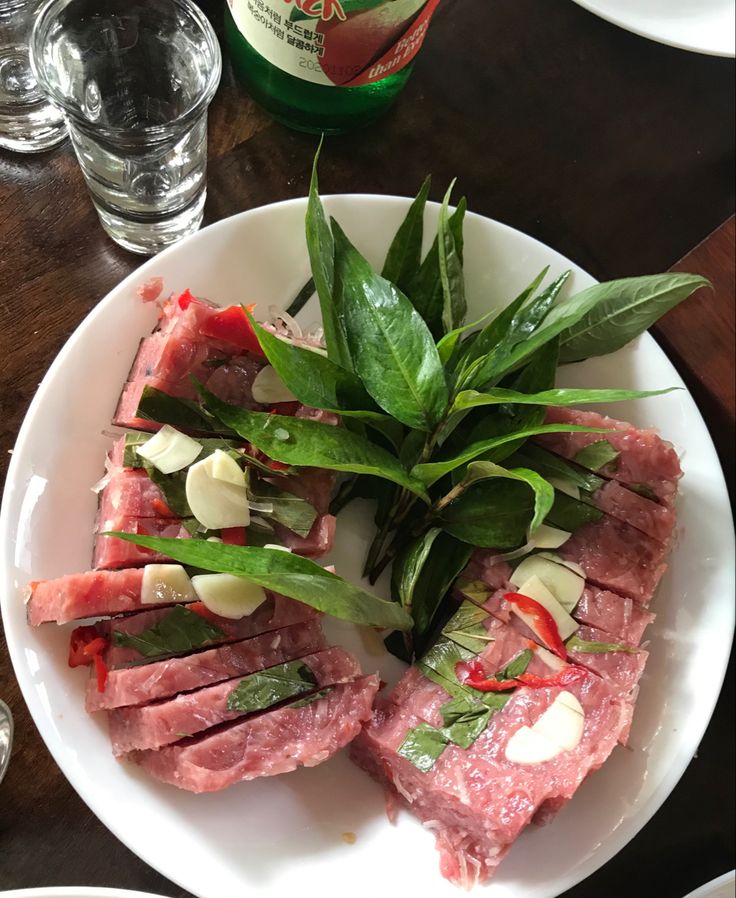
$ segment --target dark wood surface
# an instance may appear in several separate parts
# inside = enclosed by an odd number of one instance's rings
[[[373,128],[326,141],[321,172],[322,191],[413,194],[427,171],[434,173],[433,199],[456,174],[473,210],[502,220],[550,244],[601,279],[676,268],[708,274],[717,286],[666,316],[655,332],[695,396],[730,476],[734,466],[734,223],[734,121],[733,62],[666,48],[621,31],[564,0],[443,0],[406,91],[388,115]],[[0,477],[24,413],[46,368],[80,320],[107,291],[142,262],[110,242],[101,231],[68,143],[46,154],[26,158],[0,152]],[[137,859],[101,825],[76,795],[50,757],[28,716],[0,639],[0,694],[14,710],[17,727],[12,763],[0,791],[0,888],[79,884],[138,889],[178,898],[186,894]],[[568,893],[566,898],[675,898],[733,867],[733,669],[698,755],[667,802],[637,838],[599,872]],[[283,129],[257,110],[232,79],[226,62],[223,82],[211,108],[208,222],[251,207],[305,193],[315,139]],[[219,28],[220,2],[201,3]]]

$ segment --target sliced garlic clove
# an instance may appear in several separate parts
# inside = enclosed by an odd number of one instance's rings
[[[561,638],[565,640],[577,630],[579,625],[569,614],[545,585],[538,576],[533,575],[518,588],[519,593],[532,599],[544,607],[555,621]],[[516,606],[511,606],[514,612],[520,613]],[[524,619],[529,626],[528,614]],[[536,634],[536,629],[532,628]]]
[[[163,425],[160,430],[144,443],[136,448],[136,452],[139,456],[147,461],[163,474],[171,474],[183,469],[193,463],[202,451],[202,445],[197,441],[168,425]]]
[[[230,619],[240,619],[253,613],[267,598],[266,592],[260,586],[244,577],[221,573],[197,575],[192,578],[192,585],[197,596],[210,611],[222,617]]]
[[[205,529],[221,529],[233,527],[246,527],[250,522],[250,518],[245,477],[235,460],[221,450],[217,450],[211,455],[193,465],[188,469],[185,488],[187,501],[194,516]]]
[[[298,401],[294,395],[284,383],[272,366],[267,365],[257,373],[252,385],[252,396],[255,402],[266,405],[287,402]]]
[[[547,554],[540,553],[523,560],[512,573],[510,580],[515,586],[519,587],[533,576],[537,576],[559,603],[568,613],[572,611],[579,601],[585,587],[585,581],[568,567],[553,560],[559,557],[551,553]]]
[[[144,567],[141,588],[141,604],[145,605],[187,602],[195,601],[196,597],[190,577],[181,565],[173,564],[149,564]]]

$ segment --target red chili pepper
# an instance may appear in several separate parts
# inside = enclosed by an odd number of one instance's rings
[[[244,309],[240,306],[230,306],[210,316],[200,328],[200,332],[206,336],[229,343],[243,350],[262,356],[264,355],[257,337]],[[251,314],[256,305],[248,305],[247,309]]]
[[[100,636],[95,626],[76,627],[71,636],[68,663],[70,667],[89,665],[93,662],[93,658],[105,651],[108,645],[108,640]]]
[[[94,661],[96,673],[97,685],[97,692],[105,692],[106,681],[108,674],[108,669],[100,654],[94,656]]]
[[[232,527],[230,528],[224,528],[220,531],[222,542],[228,545],[243,546],[247,546],[246,531],[244,527]]]
[[[196,298],[192,294],[188,288],[179,295],[177,302],[178,301],[179,306],[182,310],[186,310],[192,302],[197,302]]]
[[[172,511],[164,500],[155,496],[151,503],[152,510],[160,517],[173,517],[173,513]]]
[[[528,673],[520,674],[516,679],[522,684],[534,688],[542,688],[550,686],[567,686],[589,675],[588,671],[582,667],[571,665],[553,675],[546,677],[540,677],[534,674]]]
[[[292,401],[288,402],[283,402],[275,404],[270,410],[270,414],[277,414],[283,416],[287,416],[291,417],[295,416],[300,406],[299,401]]]
[[[547,609],[534,599],[520,593],[508,593],[504,595],[504,599],[532,618],[535,626],[535,632],[545,642],[549,648],[563,660],[567,657],[566,649],[555,620]]]
[[[517,686],[516,680],[497,680],[486,676],[485,671],[479,659],[470,662],[464,661],[457,662],[455,666],[455,673],[459,682],[472,688],[484,692],[499,692],[508,690]]]
[[[200,601],[185,605],[186,609],[194,613],[207,620],[212,621],[217,619],[217,616],[211,611]]]

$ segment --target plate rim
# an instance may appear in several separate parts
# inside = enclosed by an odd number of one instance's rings
[[[655,31],[632,25],[627,16],[621,16],[607,10],[601,11],[598,0],[574,0],[575,3],[589,12],[610,23],[640,37],[681,50],[719,58],[730,59],[736,57],[736,45],[733,45],[726,50],[719,49],[663,36]]]
[[[232,228],[238,220],[268,213],[271,209],[292,206],[306,206],[307,197],[296,197],[251,208],[216,221],[146,261],[115,285],[95,303],[67,339],[46,371],[27,410],[18,432],[7,473],[0,509],[0,578],[7,575],[4,562],[5,550],[12,533],[8,509],[21,453],[16,450],[27,442],[36,410],[68,355],[72,354],[83,330],[115,301],[113,295],[131,286],[142,283],[160,260],[181,251],[181,247],[197,240],[198,235]],[[635,821],[626,832],[619,826],[606,836],[603,845],[575,867],[575,880],[565,888],[572,888],[600,869],[630,842],[652,818],[670,795],[687,769],[710,722],[722,689],[733,639],[734,610],[732,607],[729,639],[718,681],[718,689],[713,691],[712,700],[701,704],[701,726],[697,728],[697,740],[691,738],[692,748],[678,765],[670,766],[662,779],[663,786],[638,808]],[[152,868],[181,888],[189,890],[191,886],[178,876],[162,869],[146,846],[134,845],[121,833],[113,814],[108,814],[105,809],[95,810],[99,805],[95,794],[86,795],[84,784],[80,788],[77,775],[60,762],[61,751],[47,741],[46,732],[50,724],[45,713],[35,700],[30,704],[18,673],[22,666],[21,647],[8,637],[8,650],[23,699],[37,729],[54,760],[72,787],[101,823],[132,852]],[[710,432],[697,404],[663,349],[648,331],[640,338],[650,342],[671,366],[675,377],[684,388],[692,403],[694,413],[699,416],[721,489],[726,492],[725,478]],[[537,238],[507,224],[480,213],[468,212],[467,217],[481,220],[526,241],[530,241],[564,260],[597,283],[596,279],[570,258]],[[353,202],[367,201],[407,207],[412,201],[411,197],[366,193],[341,193],[321,196],[324,201]],[[730,558],[734,556],[734,524],[731,518],[728,536]],[[5,626],[5,602],[0,595],[0,615]],[[427,206],[436,210],[442,205],[437,202],[428,202]],[[252,893],[247,886],[244,895]]]

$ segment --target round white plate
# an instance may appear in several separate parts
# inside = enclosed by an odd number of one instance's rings
[[[221,793],[197,796],[154,782],[137,768],[113,760],[103,719],[86,715],[82,706],[86,672],[66,667],[69,627],[32,630],[26,625],[21,590],[28,581],[83,570],[89,567],[96,499],[89,487],[101,476],[110,419],[140,338],[153,328],[157,310],[136,298],[136,286],[152,275],[163,275],[167,290],[190,290],[224,304],[257,300],[262,315],[272,303],[284,308],[306,280],[308,268],[303,232],[305,201],[296,200],[250,211],[211,226],[143,265],[99,303],[70,339],[46,375],[23,424],[10,466],[0,525],[2,612],[15,671],[40,733],[71,784],[111,831],[151,866],[201,898],[231,896],[273,898],[304,892],[330,898],[343,898],[347,881],[355,898],[390,893],[456,898],[458,891],[440,878],[432,836],[405,812],[395,828],[386,822],[381,789],[341,754],[321,767],[239,785]],[[665,800],[694,754],[715,705],[728,656],[733,624],[733,533],[725,485],[710,437],[689,394],[683,390],[660,398],[615,406],[620,416],[659,427],[684,453],[680,543],[654,603],[659,616],[649,635],[651,656],[643,681],[629,750],[618,749],[549,827],[525,831],[483,895],[495,898],[553,898],[594,871],[630,840]],[[571,266],[575,291],[592,283],[592,278],[549,248],[501,224],[469,214],[466,226],[466,271],[470,321],[513,296],[546,264],[554,275]],[[569,385],[654,388],[682,384],[671,364],[648,335],[617,355],[566,368],[562,376]],[[408,208],[406,199],[368,196],[330,197],[325,204],[372,263],[380,267],[390,238]],[[341,517],[333,558],[343,576],[357,578],[370,530],[368,508],[354,503]],[[361,641],[353,627],[334,624],[346,645],[356,647],[367,670],[380,668],[385,680],[395,680],[401,665]],[[427,224],[436,225],[437,206],[427,208]],[[301,314],[307,323],[317,317],[314,306]],[[343,840],[344,833],[355,833],[355,845]]]
[[[79,887],[51,887],[47,888],[40,888],[5,891],[0,893],[0,898],[161,898],[161,896],[155,896],[149,893],[142,893],[125,890]]]
[[[679,48],[705,54],[733,58],[736,52],[735,0],[574,0],[580,5],[599,16],[627,30],[644,37]]]
[[[736,894],[736,875],[735,871],[730,871],[717,878],[688,894],[685,898],[733,898]]]

